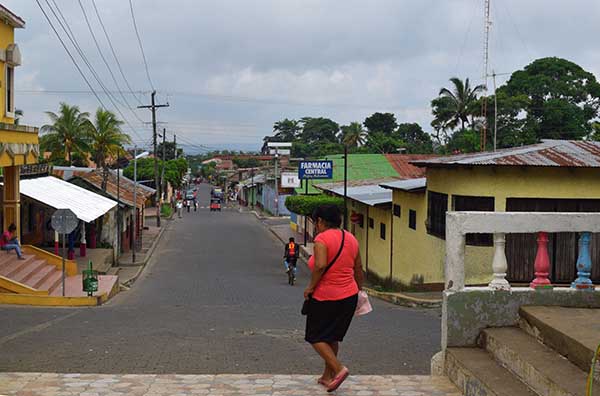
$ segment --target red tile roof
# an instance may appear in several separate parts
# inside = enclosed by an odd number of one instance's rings
[[[120,197],[120,201],[130,206],[133,206],[134,198],[133,200],[134,183],[125,178],[119,178],[120,189],[119,193]],[[101,189],[102,183],[102,171],[96,171],[98,170],[86,173],[77,174],[78,177],[97,188],[97,189]],[[116,200],[117,198],[117,177],[115,173],[110,172],[108,178],[106,193],[107,194]],[[137,190],[137,207],[142,208],[146,200],[153,194],[145,190],[138,185]]]
[[[436,155],[414,154],[385,154],[386,158],[397,172],[399,178],[404,179],[420,178],[425,176],[425,168],[414,165],[410,162],[431,159],[437,157]]]

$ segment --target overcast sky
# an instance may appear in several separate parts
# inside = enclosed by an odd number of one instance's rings
[[[133,0],[138,25],[148,62],[150,75],[160,103],[168,101],[172,107],[158,110],[158,118],[168,130],[168,139],[176,132],[180,142],[219,148],[258,149],[263,135],[271,134],[273,122],[284,118],[329,117],[341,124],[359,121],[376,111],[394,112],[399,122],[417,122],[430,132],[430,101],[452,76],[469,77],[480,84],[483,72],[483,0]],[[522,68],[536,58],[548,56],[565,57],[600,77],[600,0],[492,0],[492,21],[490,68],[499,73],[509,73]],[[44,111],[56,111],[60,101],[79,105],[82,110],[93,112],[99,104],[90,93],[51,93],[39,91],[89,91],[34,0],[4,0],[2,4],[26,20],[26,28],[17,31],[16,39],[23,56],[23,64],[16,72],[16,105],[26,113],[23,123],[40,127],[47,122]],[[128,80],[134,91],[144,91],[143,104],[150,101],[150,88],[133,27],[128,0],[95,0]],[[109,90],[117,90],[93,42],[77,0],[55,0],[84,52]],[[150,111],[118,106],[137,133],[125,128],[139,144],[148,145],[150,131],[132,113],[144,121],[150,121]],[[91,0],[81,0],[107,60],[122,90],[127,90],[95,16]],[[76,58],[95,88],[102,92],[81,59]],[[133,94],[125,94],[132,108],[139,104]],[[113,107],[105,94],[99,96],[109,109]],[[55,22],[64,40],[69,41]],[[46,0],[40,1],[48,12]],[[507,76],[498,78],[500,85]],[[116,99],[125,102],[116,92]]]

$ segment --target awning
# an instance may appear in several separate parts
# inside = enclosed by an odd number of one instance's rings
[[[93,221],[106,213],[116,206],[117,202],[53,176],[31,179],[25,179],[20,181],[20,193],[26,196],[56,209],[69,209],[73,211],[78,219],[88,223]]]

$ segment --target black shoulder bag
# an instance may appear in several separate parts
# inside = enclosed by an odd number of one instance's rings
[[[346,231],[342,230],[342,239],[340,248],[336,255],[324,270],[319,281],[321,280],[326,273],[337,260],[341,254],[344,246],[345,240],[345,232]],[[301,311],[302,316],[303,315],[307,315],[308,313],[310,304],[312,300],[312,294],[309,294],[308,299],[304,300]]]

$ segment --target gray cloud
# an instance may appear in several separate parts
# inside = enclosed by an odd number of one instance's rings
[[[261,136],[270,133],[273,122],[285,117],[328,116],[341,123],[363,119],[374,111],[394,111],[401,122],[420,122],[427,130],[431,120],[429,102],[451,76],[467,77],[480,82],[482,73],[482,5],[480,0],[254,0],[173,0],[168,2],[155,0],[134,0],[138,22],[155,85],[161,101],[170,100],[171,108],[160,110],[160,120],[172,122],[166,126],[187,141],[210,146],[233,145],[259,147]],[[492,0],[491,68],[498,73],[509,73],[542,56],[564,56],[600,76],[598,48],[600,3],[593,0],[552,1],[544,0]],[[27,28],[16,33],[24,57],[24,65],[17,71],[17,90],[88,90],[33,1],[5,0],[4,4],[26,20]],[[96,0],[133,89],[149,91],[126,0]],[[82,94],[43,95],[24,92],[17,95],[18,107],[25,109],[25,123],[40,125],[46,121],[43,111],[56,109],[60,100],[78,104],[84,110],[92,111],[98,106],[93,96]],[[76,0],[56,0],[105,84],[115,90],[111,80],[96,51]],[[124,114],[139,132],[141,143],[149,139],[148,126],[142,127],[130,112],[124,109]],[[96,20],[91,20],[108,57],[109,53]],[[149,120],[149,111],[135,110],[139,117]],[[91,0],[81,0],[91,14]]]

